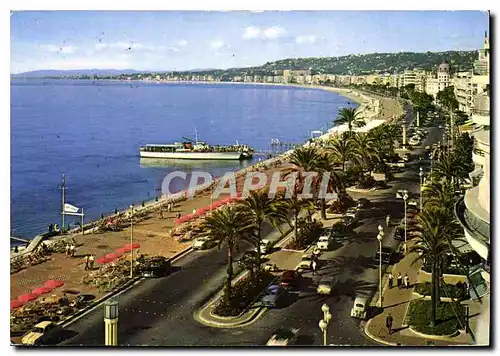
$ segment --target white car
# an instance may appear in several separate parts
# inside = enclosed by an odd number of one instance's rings
[[[276,331],[266,344],[266,346],[286,346],[291,343],[292,343],[296,340],[297,334],[299,329],[281,329]]]
[[[42,321],[34,326],[31,331],[30,331],[22,337],[21,342],[24,345],[40,345],[52,343],[56,341],[60,338],[62,329],[59,325],[55,324],[51,321]]]
[[[298,265],[296,269],[312,269],[312,265],[313,259],[312,260],[313,255],[311,253],[307,253],[302,256],[301,260]]]
[[[367,298],[358,296],[355,299],[353,307],[351,310],[351,317],[353,317],[361,319],[366,319],[367,313]]]
[[[413,146],[417,146],[420,145],[420,138],[418,136],[414,136],[410,138],[409,143],[409,144]]]
[[[329,246],[332,239],[331,235],[322,235],[324,236],[320,236],[318,241],[317,244],[317,248],[320,250],[327,250]]]
[[[358,217],[359,213],[359,209],[355,207],[352,207],[347,210],[345,214],[342,215],[347,216],[354,218]]]
[[[318,284],[317,289],[317,293],[320,294],[328,295],[331,294],[332,288],[333,290],[334,279],[331,277],[323,277]]]
[[[213,243],[209,238],[205,237],[201,237],[197,239],[196,239],[192,246],[193,249],[198,250],[209,249],[207,248],[213,247]]]
[[[260,252],[261,254],[265,254],[269,253],[270,250],[272,245],[271,241],[263,239],[260,244]],[[253,249],[257,252],[257,248]]]

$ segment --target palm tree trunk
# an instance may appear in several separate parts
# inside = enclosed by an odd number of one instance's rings
[[[228,244],[228,266],[227,270],[226,291],[226,299],[229,303],[232,297],[232,289],[233,269],[233,246],[230,244]]]
[[[436,323],[436,312],[437,308],[436,297],[436,283],[437,267],[435,262],[432,263],[431,280],[432,285],[431,292],[431,318],[430,327],[434,327]]]
[[[296,210],[294,212],[294,239],[295,243],[297,243],[298,233],[298,218],[299,212],[300,211]]]
[[[326,202],[324,198],[322,198],[320,199],[321,209],[321,218],[324,220],[326,220]]]
[[[258,242],[257,249],[257,262],[256,260],[257,268],[257,273],[260,272],[261,266],[261,247],[260,249],[261,243],[261,224],[259,224],[256,237],[257,237],[257,244]]]

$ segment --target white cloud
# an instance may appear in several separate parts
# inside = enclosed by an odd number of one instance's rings
[[[258,38],[266,40],[271,40],[279,38],[284,36],[288,32],[283,28],[278,26],[274,26],[266,28],[261,28],[253,26],[246,27],[242,36],[243,39],[253,39]]]
[[[263,32],[265,37],[269,39],[275,39],[283,36],[286,34],[286,30],[284,28],[280,27],[272,27],[265,29]]]
[[[189,42],[185,40],[181,40],[176,43],[177,45],[178,46],[183,47],[187,45],[188,43]]]
[[[42,45],[41,48],[46,51],[51,52],[56,52],[64,54],[71,54],[76,52],[77,51],[77,47],[68,45],[68,46],[47,45],[46,45]]]
[[[248,26],[250,27],[246,27],[244,33],[242,37],[245,39],[250,39],[257,38],[261,35],[261,31],[260,28],[252,26]]]
[[[296,43],[299,44],[311,44],[315,43],[317,39],[316,36],[312,35],[302,35],[304,36],[300,36],[296,37]]]
[[[223,41],[219,40],[215,40],[215,41],[210,42],[210,47],[213,49],[217,50],[222,48],[225,44]]]

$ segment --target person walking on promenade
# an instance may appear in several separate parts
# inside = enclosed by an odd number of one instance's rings
[[[94,263],[95,259],[94,255],[91,254],[89,257],[89,269],[92,270],[94,269]]]
[[[84,259],[85,261],[85,266],[84,270],[88,270],[89,268],[89,255],[86,255]]]
[[[391,218],[390,215],[391,214],[387,215],[386,220],[386,225],[389,226],[390,226],[390,222]]]
[[[74,257],[75,255],[76,246],[73,243],[70,247],[70,253],[71,257]]]
[[[390,271],[388,277],[389,289],[392,289],[393,285],[393,280],[394,278],[391,272]]]
[[[68,244],[67,243],[65,247],[66,255],[67,256],[71,255],[70,254],[70,245]]]
[[[402,276],[400,272],[398,272],[397,279],[397,285],[400,290],[402,286]]]
[[[181,214],[180,211],[177,215],[177,219],[180,219],[181,218]]]
[[[403,279],[404,288],[407,289],[409,288],[409,278],[407,274],[406,273]]]
[[[386,318],[386,326],[389,334],[392,334],[393,318],[390,312]]]
[[[312,275],[315,276],[317,267],[317,263],[314,259],[312,262]]]

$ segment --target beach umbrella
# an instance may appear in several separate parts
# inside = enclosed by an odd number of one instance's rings
[[[103,257],[107,260],[110,261],[114,260],[119,256],[117,256],[112,252],[107,254]]]
[[[127,248],[135,249],[140,248],[140,244],[139,243],[135,243],[131,244],[130,243],[126,244],[122,247]]]
[[[61,287],[60,286],[64,285],[64,282],[60,280],[49,280],[44,283],[45,288],[46,287],[53,288]]]
[[[111,261],[109,261],[109,260],[104,257],[102,257],[95,260],[95,261],[100,264],[105,264]]]
[[[29,293],[25,294],[24,294],[18,297],[18,301],[24,303],[26,303],[32,300],[38,299],[36,298],[39,296]]]
[[[51,292],[53,288],[48,287],[44,286],[43,287],[39,287],[32,290],[32,294],[39,296],[43,294]]]
[[[124,247],[120,247],[122,248],[117,248],[115,251],[115,253],[124,254],[122,253],[128,252],[131,250]]]
[[[24,303],[18,300],[11,300],[10,303],[10,308],[13,309],[18,308],[22,306],[23,306]]]

